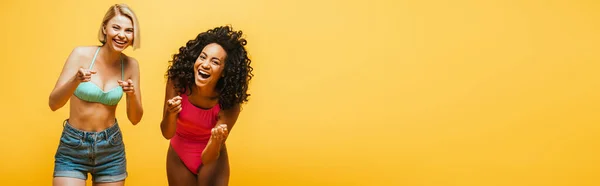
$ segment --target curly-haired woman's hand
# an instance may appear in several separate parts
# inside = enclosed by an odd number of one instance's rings
[[[168,100],[167,101],[167,106],[169,113],[174,114],[178,114],[182,109],[181,102],[182,98],[180,96],[176,96]]]
[[[227,137],[228,135],[228,133],[227,124],[222,124],[215,126],[211,131],[211,139],[217,141],[215,142],[223,143]]]

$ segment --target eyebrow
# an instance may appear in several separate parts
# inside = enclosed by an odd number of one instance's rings
[[[221,60],[220,59],[216,57],[212,57],[211,59],[215,59],[219,61],[220,63]],[[204,54],[205,56],[209,56],[204,52],[201,53]]]
[[[119,24],[113,23],[112,26],[124,27],[125,26],[123,26]],[[132,29],[132,30],[135,28],[131,27],[126,27],[124,28],[127,29]]]

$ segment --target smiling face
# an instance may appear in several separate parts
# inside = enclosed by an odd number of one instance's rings
[[[115,51],[121,52],[131,45],[134,38],[134,29],[132,21],[127,17],[119,14],[110,19],[104,26],[103,31],[105,35],[106,39],[105,45],[110,46],[108,47]]]
[[[196,86],[201,88],[205,87],[207,88],[214,89],[218,81],[222,76],[225,65],[225,61],[227,54],[225,50],[218,44],[212,43],[205,46],[197,59],[194,64],[194,68],[195,82]]]

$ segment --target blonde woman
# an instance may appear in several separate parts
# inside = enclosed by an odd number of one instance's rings
[[[85,185],[88,173],[92,175],[93,185],[123,185],[127,176],[125,152],[121,132],[115,116],[117,105],[125,94],[127,115],[130,122],[135,125],[141,120],[143,113],[141,98],[139,64],[135,59],[122,53],[127,47],[132,46],[134,50],[140,47],[140,29],[134,12],[125,4],[118,4],[110,7],[103,18],[98,34],[98,38],[102,46],[81,46],[74,49],[66,61],[56,84],[49,98],[49,107],[54,111],[62,107],[70,100],[70,116],[63,123],[63,130],[55,157],[53,185]]]

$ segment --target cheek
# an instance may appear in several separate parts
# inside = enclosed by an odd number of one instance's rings
[[[111,38],[114,37],[114,33],[111,31],[106,31],[106,36],[107,38]]]
[[[199,61],[195,61],[195,63],[193,65],[194,71],[197,71],[198,67],[199,67],[200,63]]]
[[[133,42],[132,41],[134,38],[133,33],[128,33],[126,36],[129,42]]]
[[[109,36],[113,36],[117,35],[117,32],[112,29],[108,29],[106,32],[107,35]]]
[[[215,71],[220,77],[224,72],[223,73],[224,69],[222,66],[215,66],[212,68],[216,69]]]

